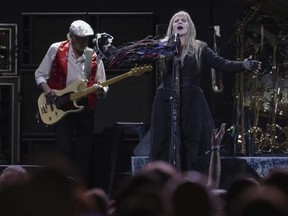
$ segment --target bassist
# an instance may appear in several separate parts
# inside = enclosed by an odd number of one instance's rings
[[[106,80],[105,70],[102,60],[97,58],[95,51],[87,47],[90,37],[94,34],[93,30],[89,24],[81,20],[75,20],[71,25],[67,36],[68,40],[60,42],[53,43],[50,47],[41,63],[35,73],[35,79],[37,84],[42,90],[47,99],[55,97],[55,90],[60,90],[64,89],[69,85],[77,80],[87,80],[87,86],[91,86],[96,83],[100,83]],[[62,119],[54,125],[55,129],[55,134],[58,150],[71,161],[76,169],[76,177],[87,186],[90,186],[92,182],[89,182],[91,178],[90,173],[93,173],[90,166],[92,157],[92,144],[94,121],[94,112],[96,99],[100,97],[105,97],[108,90],[108,86],[104,87],[100,85],[95,85],[95,92],[80,100],[78,103],[85,107],[81,112],[73,113]],[[76,142],[73,142],[73,137],[76,137]]]

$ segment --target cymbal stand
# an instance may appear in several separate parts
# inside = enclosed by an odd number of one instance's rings
[[[260,107],[263,95],[262,96],[260,91],[259,93],[258,84],[258,73],[253,71],[253,76],[252,76],[254,87],[254,92],[253,90],[252,95],[251,102],[252,102],[251,106],[253,110],[253,122],[252,127],[256,127],[258,126],[259,114]],[[259,44],[255,44],[254,47],[254,56],[257,56],[257,54],[259,50],[260,45]]]
[[[253,92],[251,93],[250,104],[250,110],[251,108],[253,114],[252,117],[253,118],[251,130],[250,128],[249,132],[253,138],[254,144],[256,147],[259,143],[263,133],[262,129],[259,127],[258,126],[259,118],[259,114],[260,108],[263,103],[263,92],[260,91],[258,86],[259,82],[258,77],[258,73],[253,71],[252,80],[253,78]],[[254,50],[254,56],[256,57],[259,51],[261,44],[256,44],[253,46]]]
[[[278,41],[274,41],[272,45],[273,45],[272,68],[273,86],[271,94],[271,125],[267,124],[267,130],[265,134],[261,140],[261,142],[258,148],[258,151],[263,151],[264,148],[266,148],[268,153],[269,152],[270,152],[274,149],[278,149],[278,145],[276,140],[277,136],[276,130],[280,130],[281,132],[282,128],[278,125],[276,123],[276,116],[278,108],[279,98],[278,96],[280,92],[279,93],[280,89],[278,87],[276,90],[276,83],[278,75],[277,69],[276,58],[276,53]]]
[[[247,150],[246,148],[245,133],[245,129],[244,102],[244,73],[238,73],[237,75],[236,73],[235,96],[235,111],[236,109],[235,116],[235,132],[234,136],[235,144],[239,144],[241,145],[240,154],[245,155]],[[236,34],[237,38],[237,49],[238,47],[236,59],[240,61],[244,60],[244,29],[248,23],[254,16],[260,7],[262,3],[258,3],[253,7],[251,7],[251,9],[247,15],[243,20],[238,26]]]

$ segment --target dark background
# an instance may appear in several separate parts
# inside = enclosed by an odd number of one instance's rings
[[[41,2],[30,0],[24,1],[12,0],[1,5],[1,13],[0,18],[2,22],[19,22],[21,18],[20,14],[24,12],[103,12],[152,12],[159,17],[159,23],[167,23],[173,13],[179,10],[185,10],[189,12],[197,25],[222,24],[234,24],[236,19],[238,19],[241,15],[242,3],[238,0],[208,0],[186,1],[154,1],[148,0],[144,2],[141,2],[129,0],[123,0],[113,1],[109,0],[105,1],[60,1],[53,0]]]

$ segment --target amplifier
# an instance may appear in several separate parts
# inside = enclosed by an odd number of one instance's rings
[[[17,75],[17,53],[16,55],[17,49],[17,25],[15,24],[10,24],[0,23],[0,75]]]

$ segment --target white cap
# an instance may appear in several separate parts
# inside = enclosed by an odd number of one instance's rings
[[[93,30],[89,24],[81,20],[77,20],[73,22],[72,21],[70,28],[69,27],[70,32],[71,32],[75,35],[80,37],[84,37],[94,35],[94,31]]]

